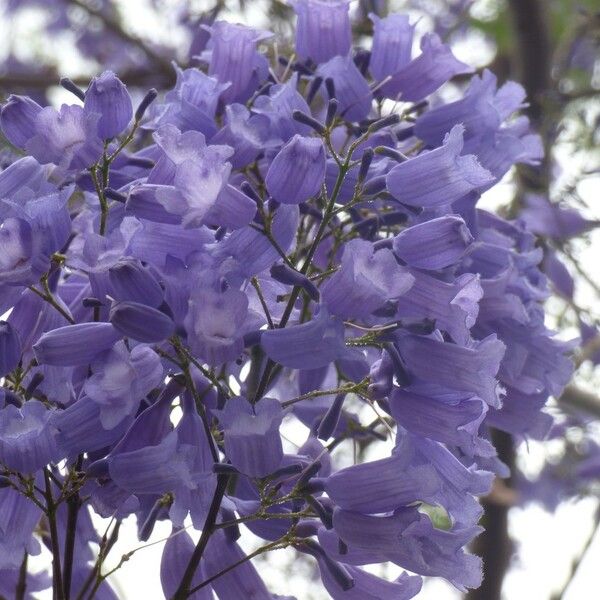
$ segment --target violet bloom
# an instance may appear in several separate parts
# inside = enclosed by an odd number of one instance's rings
[[[150,174],[148,182],[154,184],[161,184],[156,190],[155,196],[157,201],[162,204],[167,212],[180,216],[184,226],[196,226],[202,223],[203,219],[214,205],[230,174],[231,166],[226,160],[233,153],[229,147],[206,145],[204,136],[200,132],[190,131],[182,133],[172,125],[164,125],[154,135],[157,144],[164,153]]]
[[[0,283],[6,283],[10,285],[27,285],[35,282],[48,270],[51,255],[61,249],[68,239],[71,227],[67,204],[72,188],[67,188],[62,191],[30,199],[22,205],[6,201],[0,207],[0,240],[2,244],[3,252],[0,256]]]
[[[188,335],[188,343],[193,351],[211,365],[217,365],[236,358],[243,349],[243,334],[241,328],[246,318],[248,309],[248,299],[242,291],[229,288],[223,292],[206,289],[194,291],[190,297],[188,312],[184,322]]]
[[[193,540],[185,530],[174,528],[166,542],[163,549],[160,567],[160,577],[162,589],[165,598],[171,598],[177,590],[195,547]],[[187,597],[193,600],[210,600],[214,598],[212,588],[208,585]],[[202,564],[201,564],[195,574],[191,584],[192,588],[203,582],[206,578]]]
[[[110,294],[116,301],[130,301],[142,303],[152,307],[157,307],[163,302],[164,292],[157,278],[151,270],[140,261],[132,258],[122,258],[108,269],[108,274],[110,285]]]
[[[525,206],[519,217],[525,222],[529,230],[539,235],[558,240],[564,240],[581,234],[597,225],[597,223],[586,219],[576,210],[554,205],[548,200],[540,196],[528,195],[525,200]]]
[[[398,264],[390,250],[385,248],[375,252],[372,242],[356,239],[346,243],[340,269],[321,287],[324,301],[330,312],[346,319],[366,317],[382,306],[389,300],[395,300],[408,291],[413,284],[414,278],[402,267]]]
[[[157,128],[166,124],[172,124],[181,131],[196,130],[210,138],[216,131],[214,120],[218,102],[220,96],[231,84],[223,83],[195,68],[191,68],[183,70],[175,66],[177,79],[175,88],[167,93],[165,97],[165,103],[155,110],[154,124]]]
[[[230,104],[225,107],[225,124],[211,139],[211,143],[215,144],[226,145],[232,148],[234,152],[230,160],[233,167],[237,169],[244,167],[255,160],[264,149],[273,143],[270,139],[270,132],[269,117],[261,114],[252,114],[243,104]],[[266,97],[260,96],[255,103],[255,109],[259,105],[258,101]],[[287,118],[292,121],[291,117]]]
[[[268,125],[267,129],[271,145],[278,140],[285,143],[296,134],[306,136],[313,132],[308,125],[301,123],[293,118],[293,114],[296,110],[310,116],[311,111],[305,99],[298,91],[299,76],[296,72],[289,80],[282,84],[276,84],[270,87],[268,95],[261,95],[255,100],[253,109]]]
[[[12,96],[2,109],[2,127],[9,139],[19,147],[23,148],[42,164],[53,163],[67,169],[79,169],[91,166],[101,157],[102,143],[97,131],[100,114],[90,113],[80,106],[74,105],[62,105],[59,111],[51,107],[36,107],[31,100]]]
[[[42,110],[42,107],[29,97],[16,95],[11,95],[3,106],[0,112],[0,124],[3,132],[10,143],[19,148],[24,148],[30,139],[34,137],[36,133],[36,127],[35,125],[37,117]]]
[[[351,29],[349,15],[349,0],[292,0],[292,5],[298,17],[296,36],[296,52],[301,58],[310,59],[317,63],[323,63],[338,55],[347,55],[351,46]]]
[[[123,342],[119,342],[114,347],[97,358],[91,365],[92,374],[86,381],[84,387],[85,393],[100,406],[100,420],[104,429],[112,429],[117,425],[127,416],[135,413],[142,398],[163,381],[163,369],[158,356],[153,350],[145,346],[137,346],[129,352]]]
[[[242,397],[228,399],[223,410],[219,412],[219,419],[224,429],[225,452],[231,463],[235,467],[242,473],[251,477],[265,477],[277,469],[280,465],[283,455],[281,440],[279,429],[283,416],[281,406],[277,400],[265,398],[254,405]]]
[[[419,576],[410,576],[405,572],[394,581],[388,581],[372,574],[365,570],[341,563],[355,584],[349,589],[344,589],[332,574],[323,561],[318,561],[321,579],[325,588],[333,600],[408,600],[414,597],[421,591],[422,581]]]
[[[501,400],[496,377],[506,347],[495,335],[491,335],[483,340],[472,344],[471,347],[463,347],[431,338],[408,335],[400,338],[398,344],[409,371],[422,380],[440,384],[457,391],[474,392],[490,406],[499,407]]]
[[[438,270],[456,263],[460,260],[473,240],[472,236],[463,219],[454,215],[448,215],[412,226],[404,230],[394,238],[393,247],[395,254],[410,266],[428,270]]]
[[[34,555],[40,554],[39,544],[33,536],[34,530],[38,524],[42,515],[41,510],[29,499],[11,487],[0,488],[0,591],[5,581],[1,576],[4,569],[19,568],[22,562],[24,552]]]
[[[91,114],[101,115],[98,121],[98,135],[104,140],[110,139],[122,133],[128,127],[133,115],[132,102],[126,87],[112,71],[106,71],[99,76],[92,79],[85,94],[84,105],[84,110]]]
[[[76,366],[89,364],[100,353],[110,348],[121,336],[117,330],[109,323],[82,323],[58,328],[44,334],[32,348],[39,363],[57,366]]]
[[[147,343],[157,343],[166,340],[175,332],[175,324],[169,316],[159,310],[141,303],[128,301],[115,302],[109,311],[109,321],[122,335],[137,341]]]
[[[335,98],[339,103],[338,113],[346,119],[352,121],[359,121],[368,117],[371,107],[373,97],[370,87],[350,56],[337,56],[318,67],[317,74],[325,79],[330,77],[333,82],[335,90]]]
[[[257,51],[258,43],[271,37],[272,33],[238,24],[234,24],[223,21],[216,21],[209,29],[211,33],[210,58],[208,75],[216,77],[221,83],[230,83],[229,87],[223,91],[222,96],[223,100],[229,102],[237,101],[242,102],[248,99],[257,86],[253,80],[257,73],[265,69],[265,59]]]
[[[445,135],[455,124],[462,124],[465,129],[465,144],[470,152],[477,153],[477,145],[486,136],[493,135],[500,127],[503,121],[508,118],[511,114],[523,106],[525,95],[524,88],[515,82],[508,82],[498,89],[496,77],[489,70],[484,70],[482,77],[474,76],[463,98],[454,102],[444,104],[427,111],[416,120],[415,127],[415,135],[430,145],[440,145],[443,141]]]
[[[370,17],[374,24],[373,39],[369,69],[374,78],[380,82],[396,73],[410,62],[412,54],[412,48],[415,25],[410,25],[408,15],[392,14],[385,18],[381,18],[371,13]]]
[[[28,400],[20,409],[10,403],[0,410],[0,463],[4,464],[8,469],[23,473],[32,474],[57,458],[56,431],[51,422],[52,411],[47,409],[42,403],[36,400]]]
[[[492,175],[480,166],[475,155],[460,155],[463,145],[463,125],[456,125],[445,137],[443,146],[422,154],[396,166],[389,172],[386,179],[388,189],[393,196],[402,203],[412,206],[431,208],[450,204],[462,198],[470,192],[476,191],[492,181]],[[430,176],[435,173],[435,177]]]
[[[455,58],[450,48],[442,42],[436,34],[425,34],[421,40],[421,54],[403,66],[392,64],[385,67],[390,68],[401,67],[393,72],[387,72],[381,69],[381,74],[385,73],[389,80],[381,86],[381,91],[386,98],[399,99],[406,102],[417,102],[436,91],[439,87],[458,74],[471,73],[473,69]],[[382,30],[381,25],[378,29]]]
[[[286,143],[273,160],[265,178],[267,189],[272,197],[279,202],[285,204],[299,204],[318,194],[324,181],[326,164],[325,153],[323,143],[320,139],[304,137],[296,134],[290,141]]]
[[[342,357],[345,352],[343,322],[338,318],[331,316],[325,306],[321,306],[317,315],[308,322],[299,325],[291,326],[281,329],[273,329],[265,331],[261,337],[261,346],[272,360],[284,366],[296,369],[314,369],[323,367]]]

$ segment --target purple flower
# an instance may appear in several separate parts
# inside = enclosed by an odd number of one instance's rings
[[[284,416],[279,402],[273,399],[265,398],[255,404],[251,404],[245,398],[237,397],[227,401],[223,410],[219,412],[219,419],[224,429],[225,445],[225,452],[231,463],[235,467],[242,473],[251,477],[265,477],[274,471],[280,466],[283,454],[279,427]]]
[[[454,215],[449,215],[420,223],[404,230],[394,238],[393,247],[395,254],[410,266],[427,270],[438,270],[457,263],[462,257],[474,239],[462,218]]]
[[[195,546],[190,536],[185,530],[173,528],[171,535],[167,540],[163,549],[160,568],[160,577],[163,593],[167,599],[172,597],[178,588]],[[210,600],[214,597],[211,587],[207,585],[197,592],[188,596],[192,600]],[[206,577],[203,569],[201,565],[196,572],[192,584],[192,588],[200,584]]]
[[[57,458],[56,431],[51,423],[52,411],[48,410],[42,403],[35,400],[28,400],[20,409],[10,403],[0,410],[0,463],[4,464],[8,469],[23,473],[32,474]]]
[[[309,58],[318,64],[323,63],[338,55],[347,55],[351,46],[351,31],[349,15],[349,0],[334,0],[330,1],[318,0],[293,0],[292,5],[298,17],[296,36],[296,51],[299,56],[305,59]]]
[[[311,128],[292,118],[295,110],[309,115],[311,111],[305,99],[298,91],[298,75],[294,74],[285,84],[276,84],[270,87],[268,95],[259,95],[254,102],[254,112],[261,116],[258,120],[257,115],[253,117],[255,128],[261,127],[261,132],[263,136],[268,132],[270,139],[266,139],[273,145],[277,139],[285,143],[296,134],[305,136],[311,134]],[[265,121],[268,125],[268,130],[263,129]],[[267,144],[261,144],[258,149],[263,149]],[[232,105],[232,109],[238,105]]]
[[[258,72],[264,69],[265,60],[257,51],[257,43],[271,37],[272,33],[237,24],[233,24],[223,21],[216,21],[209,29],[211,33],[211,46],[209,68],[208,74],[215,77],[220,83],[230,83],[229,87],[223,91],[222,96],[223,100],[229,102],[237,101],[242,102],[248,99],[257,86],[254,81]]]
[[[342,357],[345,352],[343,323],[338,318],[331,316],[325,307],[321,306],[319,312],[309,322],[281,329],[273,329],[265,331],[261,337],[261,345],[269,357],[276,362],[284,366],[296,369],[314,369],[325,366]]]
[[[0,124],[3,132],[10,143],[19,148],[25,148],[29,140],[35,136],[36,132],[35,124],[37,117],[43,108],[30,98],[25,96],[11,95],[3,106],[0,112]]]
[[[144,346],[136,346],[130,353],[123,342],[119,342],[111,349],[96,359],[91,365],[92,374],[86,381],[84,387],[85,394],[100,406],[100,420],[104,429],[112,429],[126,417],[135,413],[141,399],[145,397],[152,389],[159,386],[163,378],[163,369],[158,356],[153,350]]]
[[[155,133],[155,140],[164,153],[152,171],[148,179],[149,183],[163,184],[156,188],[155,198],[170,213],[179,215],[184,226],[196,226],[202,223],[203,219],[214,205],[229,176],[231,165],[225,160],[232,154],[231,149],[226,146],[206,146],[204,137],[201,133],[193,131],[182,133],[172,125],[165,125]]]
[[[124,336],[145,343],[157,343],[163,341],[172,335],[175,330],[175,324],[171,318],[159,310],[141,303],[127,301],[115,302],[109,312],[109,322]]]
[[[317,74],[324,78],[332,78],[335,90],[335,98],[339,103],[338,113],[346,119],[352,121],[358,121],[367,118],[371,109],[372,95],[370,87],[350,56],[336,56],[318,67]]]
[[[190,298],[188,311],[185,321],[185,326],[188,333],[188,342],[193,351],[211,365],[217,365],[230,360],[234,360],[241,352],[243,348],[243,333],[241,329],[246,319],[248,308],[248,300],[245,294],[239,290],[228,289],[223,292],[219,292],[209,289],[200,289],[193,292]]]
[[[98,134],[101,139],[106,140],[117,136],[125,130],[131,121],[133,114],[132,102],[126,87],[112,71],[106,71],[98,77],[94,77],[85,93],[84,110],[90,114],[100,115],[98,122]]]
[[[322,286],[323,300],[331,313],[346,319],[366,317],[382,306],[389,300],[395,300],[408,291],[413,284],[414,278],[402,267],[397,263],[391,251],[385,248],[375,252],[373,244],[367,241],[357,239],[346,243],[340,269]]]
[[[111,296],[118,301],[130,301],[142,303],[152,307],[157,307],[163,302],[164,296],[164,292],[157,278],[147,266],[145,266],[138,260],[131,258],[123,258],[110,267],[108,272]]]
[[[471,347],[462,347],[455,344],[445,343],[437,339],[409,335],[400,338],[398,344],[408,370],[422,380],[443,385],[455,391],[474,392],[490,406],[500,407],[498,383],[495,378],[506,347],[494,334],[479,342],[473,343]]]
[[[285,204],[299,204],[318,194],[324,181],[326,163],[323,143],[320,139],[303,137],[296,134],[290,141],[286,143],[273,160],[266,175],[265,182],[270,195],[279,202]]]
[[[89,113],[80,106],[63,104],[58,112],[52,107],[43,108],[36,116],[34,126],[34,135],[26,140],[25,149],[42,164],[53,163],[65,169],[80,169],[91,166],[100,158],[102,150],[102,144],[97,132],[99,115],[95,113]]]
[[[220,83],[217,79],[208,76],[198,69],[192,68],[183,70],[175,65],[177,80],[175,88],[166,94],[164,104],[156,109],[154,123],[157,128],[166,124],[173,125],[183,132],[190,130],[198,131],[210,138],[217,130],[214,120],[217,108],[218,100],[222,93],[230,87],[230,83]]]
[[[524,221],[528,229],[536,234],[558,240],[564,240],[579,235],[597,225],[597,223],[585,219],[578,211],[551,204],[548,200],[540,196],[528,195],[526,199],[526,205],[519,217]]]
[[[480,166],[475,155],[462,155],[464,127],[457,125],[445,136],[443,146],[422,154],[391,169],[386,178],[388,190],[399,201],[404,204],[429,208],[448,205],[481,188],[492,180],[491,174]],[[436,172],[436,178],[427,175]]]
[[[76,366],[89,364],[102,352],[109,349],[121,336],[117,330],[109,323],[81,323],[58,328],[44,334],[33,347],[36,358],[42,364],[58,366]]]
[[[425,34],[421,40],[421,54],[395,72],[385,73],[392,78],[380,88],[385,97],[393,99],[400,99],[406,102],[418,102],[435,91],[454,76],[460,74],[471,73],[473,69],[455,58],[448,46],[442,43],[439,37],[435,34]]]
[[[392,14],[385,18],[380,18],[372,13],[370,17],[374,24],[373,41],[369,69],[374,78],[378,81],[383,81],[386,77],[394,75],[409,63],[411,59],[413,38],[415,26],[409,24],[409,19],[407,15]]]
[[[40,550],[37,540],[33,537],[33,533],[42,515],[41,510],[30,500],[16,490],[9,487],[0,488],[0,576],[6,570],[20,567],[25,550],[31,554],[39,554]],[[0,577],[0,591],[5,579]]]

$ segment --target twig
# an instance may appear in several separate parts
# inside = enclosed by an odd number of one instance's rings
[[[210,537],[212,535],[223,497],[224,497],[229,479],[229,474],[219,474],[217,477],[217,484],[202,531],[200,538],[191,556],[179,586],[171,600],[186,600],[190,593],[190,589],[194,576]]]

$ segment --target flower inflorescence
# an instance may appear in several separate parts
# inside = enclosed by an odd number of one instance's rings
[[[22,561],[40,536],[53,551],[52,579],[30,574],[26,581],[30,591],[52,585],[57,598],[116,597],[103,564],[124,517],[136,515],[140,540],[148,540],[157,521],[170,520],[174,533],[164,545],[161,578],[165,597],[274,598],[248,558],[285,547],[315,557],[325,590],[335,599],[411,599],[421,588],[421,576],[442,576],[461,590],[481,584],[481,562],[464,548],[480,532],[478,496],[488,493],[495,474],[506,474],[490,439],[490,427],[524,437],[542,436],[551,419],[541,410],[550,394],[559,394],[571,372],[566,348],[544,326],[542,301],[548,294],[534,237],[521,221],[508,221],[477,207],[478,199],[516,163],[536,164],[541,158],[541,143],[519,111],[524,101],[523,89],[512,81],[498,88],[492,72],[473,75],[461,99],[447,104],[433,94],[454,76],[472,73],[434,33],[422,36],[418,56],[412,54],[415,28],[404,15],[375,18],[371,50],[353,51],[347,1],[296,0],[297,26],[295,58],[270,61],[271,33],[238,24],[214,22],[203,60],[207,68],[177,69],[177,84],[159,100],[152,89],[135,111],[127,87],[109,70],[93,80],[84,94],[68,79],[62,84],[83,102],[52,109],[20,96],[11,96],[1,110],[1,130],[15,149],[14,161],[0,175],[0,313],[11,312],[0,325],[0,554],[1,594],[23,582]],[[378,451],[381,457],[340,468],[333,452],[347,443]],[[362,565],[390,561],[411,572],[390,583],[362,569]],[[282,425],[302,423],[306,441],[294,451],[282,442]],[[248,557],[236,542],[245,527],[266,543]],[[91,511],[111,519],[112,531],[100,536],[91,525]],[[185,529],[187,522],[202,533],[196,545]]]

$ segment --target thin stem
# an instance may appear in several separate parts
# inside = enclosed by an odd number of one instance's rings
[[[318,390],[312,391],[292,399],[285,401],[281,403],[282,407],[286,408],[301,401],[318,397],[330,395],[336,395],[342,393],[362,392],[368,380],[363,380],[357,384],[326,390]]]
[[[70,600],[75,541],[79,509],[80,509],[82,502],[77,490],[68,496],[67,503],[67,525],[65,539],[65,546],[63,572],[63,578],[65,599]],[[81,468],[83,459],[83,455],[79,455],[73,469],[73,475],[76,477]]]
[[[40,281],[44,289],[43,292],[32,285],[27,288],[40,297],[49,304],[63,316],[70,324],[74,324],[75,322],[71,315],[60,305],[53,295],[49,288],[47,277],[47,275],[42,277]]]
[[[350,160],[351,152],[346,157],[345,163],[340,166],[338,174],[331,197],[327,203],[326,209],[314,239],[310,247],[305,261],[300,271],[304,275],[310,275],[310,270],[312,265],[312,261],[335,209],[335,204],[341,189],[348,167]],[[269,384],[273,370],[277,364],[269,358],[266,365],[253,402],[258,401],[264,394]],[[299,286],[294,286],[281,320],[279,324],[279,328],[284,328],[289,320],[293,311],[294,306],[302,288]]]
[[[251,283],[256,291],[258,297],[266,317],[268,323],[269,329],[274,329],[274,324],[272,320],[268,306],[266,302],[259,283],[256,277],[251,277]]]
[[[201,399],[199,396],[189,369],[189,363],[184,352],[179,344],[173,346],[174,347],[181,361],[180,365],[186,380],[188,390],[192,395],[194,399],[197,411],[201,418],[205,432],[211,451],[212,458],[215,463],[219,462],[219,454],[210,429],[210,425],[208,421],[208,417]]]
[[[102,538],[100,545],[100,549],[96,561],[78,595],[76,600],[83,600],[84,597],[87,591],[94,582],[98,580],[102,565],[110,551],[118,539],[121,522],[117,521],[109,538],[108,535],[108,529],[112,521],[112,519]],[[97,586],[92,590],[94,594],[97,588]]]
[[[56,600],[65,600],[63,586],[60,555],[60,546],[56,520],[56,506],[52,495],[51,486],[51,480],[48,469],[44,468],[45,490],[45,495],[47,507],[46,513],[49,525],[52,555],[53,581],[53,595]]]
[[[229,478],[229,474],[219,474],[217,477],[217,484],[202,531],[200,538],[193,552],[179,586],[171,600],[185,600],[190,594],[190,588],[196,571],[214,528],[223,498],[225,494]]]
[[[98,178],[98,166],[90,167],[90,172],[93,183],[99,200],[101,212],[100,216],[99,233],[101,236],[105,236],[108,215],[109,211],[109,206],[103,189]]]
[[[240,565],[268,551],[279,549],[283,549],[289,546],[291,542],[287,541],[285,537],[283,537],[276,541],[261,547],[214,575],[210,577],[189,591],[188,596],[203,588],[222,576],[236,568]]]

